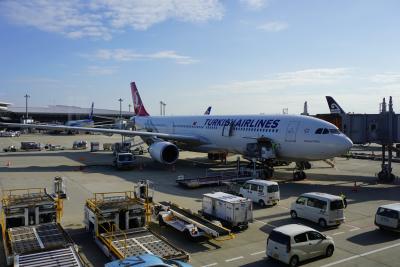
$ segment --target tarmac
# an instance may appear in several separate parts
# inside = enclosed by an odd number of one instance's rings
[[[334,238],[335,244],[335,251],[332,257],[315,259],[305,262],[301,266],[398,266],[400,249],[400,234],[379,231],[374,224],[374,215],[379,205],[400,202],[400,182],[398,178],[393,184],[377,184],[376,174],[380,169],[380,161],[336,158],[334,168],[323,162],[312,162],[312,169],[306,171],[308,178],[303,181],[292,181],[293,165],[275,168],[274,180],[280,183],[281,201],[276,207],[264,208],[254,207],[254,221],[247,230],[236,234],[234,239],[221,241],[213,240],[197,242],[189,241],[177,231],[167,227],[157,228],[158,232],[177,246],[190,253],[190,263],[194,266],[205,267],[218,266],[285,266],[275,260],[267,260],[265,256],[266,239],[270,231],[275,227],[291,223],[301,223],[312,227]],[[7,153],[0,152],[0,190],[35,187],[46,187],[51,191],[53,187],[52,183],[55,176],[62,176],[66,178],[68,199],[64,203],[63,226],[80,248],[83,255],[92,266],[102,266],[111,260],[107,259],[83,227],[83,209],[86,199],[91,198],[93,193],[134,190],[134,186],[139,180],[148,179],[154,182],[155,188],[154,197],[155,201],[170,201],[196,212],[201,209],[202,194],[214,191],[224,191],[224,187],[207,187],[196,189],[187,189],[177,186],[175,181],[178,175],[193,176],[205,175],[206,168],[221,168],[226,166],[221,163],[207,160],[206,154],[181,151],[179,159],[174,168],[151,161],[148,154],[137,157],[138,167],[127,171],[117,171],[111,165],[113,157],[111,152],[101,151],[97,152],[66,150],[62,151],[16,152]],[[346,222],[339,227],[324,229],[308,221],[291,219],[289,213],[290,204],[301,194],[307,192],[324,192],[338,195],[342,192],[347,196],[348,206],[345,212]],[[58,136],[31,134],[12,138],[0,137],[0,150],[12,144],[18,147],[21,141],[35,141],[71,147],[74,140],[98,141],[102,144],[121,141],[121,137],[115,136],[110,137],[99,135]],[[392,163],[395,176],[400,176],[400,163]],[[2,244],[0,244],[0,266],[5,266]],[[227,165],[235,166],[236,155],[228,158]]]

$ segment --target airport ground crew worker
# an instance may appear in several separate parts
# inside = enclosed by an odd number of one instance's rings
[[[341,199],[342,198],[344,206],[344,208],[347,208],[347,201],[346,197],[342,192],[340,195]]]

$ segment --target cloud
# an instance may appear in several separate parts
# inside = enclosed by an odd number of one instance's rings
[[[384,72],[386,73],[381,73],[373,75],[370,77],[370,81],[374,82],[375,83],[379,83],[390,84],[394,83],[399,84],[400,82],[400,73],[392,72]]]
[[[254,10],[259,10],[265,7],[266,6],[268,1],[266,0],[240,0],[240,2],[246,6],[248,8]]]
[[[308,69],[290,72],[286,72],[273,74],[266,78],[262,79],[242,81],[236,81],[225,84],[213,86],[210,89],[215,92],[219,92],[223,94],[228,93],[244,94],[259,93],[264,94],[267,92],[281,94],[283,89],[290,90],[294,88],[307,90],[312,86],[330,85],[350,77],[351,69],[347,68],[318,68],[314,69]],[[291,91],[290,93],[301,93],[303,90],[298,90],[295,92]]]
[[[160,59],[171,60],[179,64],[193,64],[199,61],[188,56],[180,55],[176,52],[172,50],[166,50],[148,54],[138,53],[132,50],[128,49],[98,49],[95,53],[90,55],[85,55],[91,58],[103,60],[112,60],[121,62],[125,61],[146,60],[155,60]]]
[[[117,67],[98,66],[92,65],[94,66],[88,66],[86,70],[86,72],[90,75],[95,75],[93,76],[102,75],[110,75],[114,74],[117,70]]]
[[[257,27],[258,29],[263,30],[269,32],[277,32],[282,31],[288,28],[289,26],[286,22],[274,21],[270,22],[268,22]]]
[[[8,0],[0,1],[0,15],[6,17],[15,24],[35,27],[43,31],[58,33],[73,39],[89,37],[108,40],[112,38],[112,34],[123,31],[128,28],[132,28],[136,30],[145,30],[154,25],[170,19],[174,19],[187,22],[198,23],[205,22],[211,20],[218,20],[223,17],[224,11],[221,3],[217,0],[165,0],[161,1],[153,0],[95,0],[91,1],[79,0],[60,1],[46,0],[16,1]]]

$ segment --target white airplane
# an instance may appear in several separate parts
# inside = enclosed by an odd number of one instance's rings
[[[12,104],[10,103],[4,102],[0,102],[0,112],[3,111],[7,111],[9,106]]]
[[[89,116],[87,119],[79,120],[70,120],[65,123],[66,126],[87,127],[94,127],[93,115],[94,107],[94,102],[92,102],[91,109],[90,114],[89,112]]]
[[[144,106],[134,81],[131,85],[135,115],[132,119],[136,127],[135,131],[125,130],[77,127],[42,125],[29,125],[10,123],[1,123],[9,127],[22,127],[44,129],[62,129],[102,133],[107,134],[120,134],[126,136],[140,136],[149,146],[149,153],[154,160],[166,164],[173,164],[179,159],[179,149],[190,151],[212,153],[235,153],[240,154],[249,159],[253,159],[262,162],[265,166],[267,177],[271,177],[273,173],[273,161],[278,160],[300,162],[322,160],[329,159],[346,153],[353,145],[352,141],[342,133],[333,124],[313,117],[297,115],[230,115],[172,116],[150,116]],[[303,179],[307,176],[301,167],[294,172],[294,179]]]

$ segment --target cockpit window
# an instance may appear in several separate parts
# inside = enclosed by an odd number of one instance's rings
[[[341,132],[337,129],[329,129],[329,131],[331,134],[335,134],[339,135],[340,133]]]
[[[329,134],[329,130],[325,128],[324,127],[322,134]]]
[[[323,129],[322,128],[318,128],[315,132],[315,134],[321,134]]]

